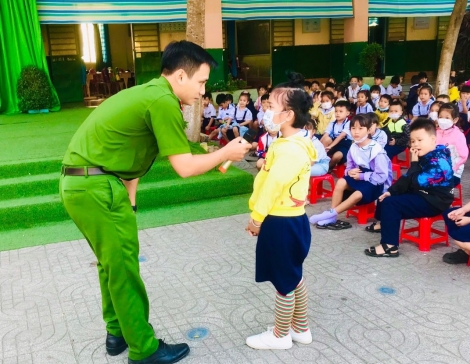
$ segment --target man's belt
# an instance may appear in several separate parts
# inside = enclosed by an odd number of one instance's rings
[[[70,167],[62,166],[62,174],[66,176],[87,176],[102,175],[111,174],[106,172],[100,167]]]

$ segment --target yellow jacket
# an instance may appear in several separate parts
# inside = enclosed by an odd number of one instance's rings
[[[331,121],[335,120],[335,109],[333,104],[333,106],[329,112],[325,113],[323,109],[320,108],[320,103],[316,102],[314,105],[310,110],[309,112],[312,117],[317,120],[317,134],[319,134],[323,135],[326,129],[326,128]]]
[[[383,111],[383,112],[377,109],[376,108],[375,113],[379,119],[379,127],[381,128],[384,124],[385,120],[388,118],[389,112],[387,111]]]
[[[249,207],[252,211],[251,215],[252,219],[262,222],[267,215],[284,216],[299,216],[304,214],[305,210],[304,206],[308,193],[311,163],[317,158],[317,154],[310,139],[299,135],[295,135],[290,137],[281,137],[275,140],[269,148],[263,167],[256,177],[254,183],[254,190],[249,201]]]
[[[450,102],[458,102],[460,99],[460,95],[457,87],[455,86],[448,90],[448,94],[450,99]]]

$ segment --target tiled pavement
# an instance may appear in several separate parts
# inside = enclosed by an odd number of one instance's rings
[[[296,345],[289,351],[254,351],[244,344],[246,336],[260,332],[273,323],[274,290],[269,283],[258,284],[254,282],[255,240],[243,231],[249,215],[238,215],[229,217],[144,230],[140,232],[141,246],[141,269],[151,302],[151,321],[159,336],[171,342],[187,341],[191,348],[191,355],[180,363],[203,364],[342,363],[435,363],[458,364],[470,363],[470,267],[445,265],[440,258],[452,248],[434,246],[429,253],[421,253],[412,243],[402,243],[398,259],[377,259],[366,257],[362,250],[378,241],[379,236],[364,232],[363,227],[354,223],[352,229],[341,231],[312,230],[313,236],[311,250],[303,268],[309,292],[309,318],[314,340],[311,345]],[[100,298],[94,257],[84,240],[79,240],[0,253],[0,364],[59,363],[127,363],[127,351],[118,357],[107,357],[104,345],[105,332],[100,311]],[[196,327],[205,327],[211,332],[205,340],[191,341],[186,338],[187,331]],[[309,214],[322,210],[330,204],[327,200],[307,209]],[[253,165],[245,162],[239,165],[247,170]],[[464,183],[464,192],[470,188],[467,179]]]

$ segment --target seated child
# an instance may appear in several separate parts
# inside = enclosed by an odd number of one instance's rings
[[[370,138],[375,141],[383,148],[387,145],[388,139],[386,132],[379,128],[379,119],[376,113],[370,112],[372,113],[367,113],[366,115],[371,121]]]
[[[388,87],[387,86],[386,93],[391,96],[392,101],[394,100],[398,100],[403,99],[405,95],[402,90],[402,87],[400,83],[400,76],[396,75],[397,76],[393,76]]]
[[[444,103],[448,103],[450,102],[450,98],[449,95],[444,94],[440,94],[442,95],[437,96],[436,101],[438,101]]]
[[[359,76],[358,79],[358,85],[360,88],[360,90],[365,90],[370,91],[370,87],[369,85],[364,83],[363,78],[364,77]]]
[[[256,166],[259,170],[262,168],[265,162],[266,155],[270,146],[279,136],[280,132],[267,129],[267,132],[266,132],[260,136],[257,144],[257,148],[256,152],[258,159]]]
[[[382,127],[382,126],[388,117],[389,110],[390,104],[392,100],[390,95],[386,94],[382,95],[381,94],[379,101],[378,106],[375,112],[379,119],[379,126]]]
[[[328,156],[324,146],[316,136],[315,137],[316,131],[316,123],[314,120],[310,120],[306,125],[306,128],[308,132],[308,135],[312,142],[317,154],[317,158],[312,164],[310,174],[312,176],[322,176],[328,173],[329,167],[330,158]]]
[[[263,117],[266,110],[268,109],[269,105],[269,94],[264,94],[261,98],[261,107],[258,113],[257,112],[257,117],[253,124],[253,128],[257,130],[257,136],[255,140],[252,144],[252,148],[253,150],[257,148],[257,144],[259,137],[265,133],[265,130],[263,121]]]
[[[464,168],[464,165],[468,158],[469,151],[467,145],[465,136],[461,131],[457,125],[459,121],[459,115],[457,105],[450,103],[445,103],[440,107],[439,112],[438,125],[436,143],[445,146],[450,150],[452,161],[452,167],[454,175],[454,186],[459,185]]]
[[[262,105],[262,97],[267,94],[267,86],[263,85],[264,86],[260,86],[257,88],[258,94],[258,96],[256,101],[254,105],[256,110],[259,111],[261,110]]]
[[[444,103],[440,101],[436,101],[434,102],[433,102],[430,108],[430,111],[428,116],[430,120],[432,120],[436,125],[437,128],[438,113],[440,108],[443,104]]]
[[[380,91],[381,91],[379,86],[374,85],[370,87],[370,92],[372,104],[376,109],[379,105],[380,96]]]
[[[203,105],[203,118],[201,128],[201,132],[203,133],[210,130],[211,127],[216,125],[214,125],[214,121],[216,117],[216,111],[211,101],[212,101],[212,96],[210,92],[208,92],[203,95],[202,103]]]
[[[332,92],[333,93],[335,89],[336,85],[336,84],[332,82],[328,82],[325,84],[324,91]]]
[[[321,95],[321,104],[315,104],[310,111],[310,115],[317,121],[317,137],[321,138],[326,129],[327,125],[334,119],[335,113],[335,109],[333,105],[334,97],[333,92],[329,91],[323,91]]]
[[[356,104],[358,92],[360,91],[360,87],[358,85],[358,77],[353,75],[350,79],[349,85],[346,91],[346,98],[348,99],[351,104]]]
[[[315,80],[313,80],[310,89],[310,94],[313,98],[313,94],[316,92],[321,90],[319,81]]]
[[[219,94],[216,98],[216,102],[219,107],[218,111],[217,120],[220,125],[217,129],[211,132],[208,139],[212,139],[216,137],[221,140],[222,136],[221,129],[230,124],[233,118],[235,110],[230,107],[230,102],[226,94]]]
[[[461,87],[460,95],[460,99],[457,104],[459,111],[460,116],[462,119],[464,124],[462,129],[467,130],[468,128],[468,113],[470,109],[470,86],[465,85]]]
[[[354,116],[351,120],[351,132],[354,142],[349,151],[347,157],[347,166],[345,172],[345,176],[337,181],[332,198],[331,209],[319,214],[311,216],[309,220],[311,224],[317,224],[317,228],[327,228],[333,230],[340,230],[346,228],[351,227],[351,224],[337,221],[337,215],[347,210],[356,205],[368,204],[375,201],[390,186],[392,179],[391,163],[382,147],[376,142],[368,138],[371,131],[371,120],[364,114]]]
[[[446,225],[449,236],[454,239],[455,244],[460,248],[454,252],[444,254],[443,259],[444,262],[450,264],[464,264],[468,262],[470,254],[470,202],[459,208],[454,207],[447,210],[442,214]]]
[[[311,91],[310,91],[312,84],[310,81],[304,81],[304,89],[307,94],[311,96]]]
[[[455,77],[450,77],[449,82],[449,88],[448,93],[450,101],[454,103],[459,101],[460,97],[458,88],[456,85],[456,81]]]
[[[393,101],[390,106],[389,113],[389,117],[386,124],[383,128],[383,132],[387,133],[388,139],[388,143],[384,148],[386,152],[388,157],[391,159],[406,150],[409,143],[410,137],[409,126],[405,120],[403,114],[404,114],[403,105],[398,101]]]
[[[329,170],[331,170],[339,164],[345,164],[347,155],[352,143],[352,139],[350,134],[348,117],[349,117],[351,105],[348,101],[338,101],[335,105],[335,120],[329,123],[320,141],[324,145],[328,155],[331,159],[329,163]]]
[[[247,107],[249,101],[249,97],[246,93],[241,93],[239,99],[238,104],[234,112],[234,116],[231,122],[226,123],[225,127],[221,128],[221,134],[227,141],[232,140],[240,136],[243,137],[247,130],[251,127],[253,118],[252,113]]]
[[[413,75],[411,78],[411,84],[406,102],[407,113],[408,115],[408,119],[412,119],[413,115],[412,114],[412,110],[414,106],[418,103],[419,99],[419,83],[420,79],[419,79],[418,75]]]
[[[383,82],[385,79],[385,74],[381,73],[377,73],[374,78],[374,84],[380,88],[380,95],[383,95],[387,93],[387,92],[384,86],[383,87]]]
[[[453,175],[450,151],[443,145],[436,145],[436,129],[434,124],[430,119],[418,118],[410,126],[411,152],[411,168],[395,182],[378,200],[375,217],[380,223],[374,223],[366,228],[366,231],[376,233],[381,232],[381,240],[380,245],[364,250],[366,255],[374,257],[398,257],[398,252],[400,225],[402,219],[433,217],[443,213],[451,204],[454,198],[453,189]]]
[[[418,117],[424,118],[428,118],[431,106],[434,101],[431,99],[432,95],[432,87],[425,85],[420,87],[418,103],[413,107],[412,111],[413,117],[411,121],[413,123]]]
[[[362,90],[357,93],[357,100],[356,115],[359,114],[366,114],[370,112],[374,112],[374,107],[370,98],[370,96],[369,91],[365,90]]]
[[[335,88],[335,93],[334,91],[335,99],[336,101],[334,102],[340,101],[347,101],[346,97],[345,96],[345,87],[341,85],[337,85]]]

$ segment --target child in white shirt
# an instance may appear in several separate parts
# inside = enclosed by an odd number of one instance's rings
[[[202,103],[204,108],[203,111],[203,118],[201,128],[201,132],[203,133],[210,130],[211,127],[214,126],[214,121],[216,117],[216,111],[211,101],[212,101],[212,97],[211,93],[208,92],[203,95],[203,98]]]

